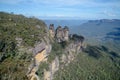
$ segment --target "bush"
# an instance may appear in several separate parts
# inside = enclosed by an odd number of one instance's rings
[[[36,75],[37,73],[41,80],[42,79],[43,80],[44,70],[44,69],[47,70],[49,69],[49,67],[48,63],[44,62],[41,62],[39,66],[39,68],[37,72],[36,71]]]

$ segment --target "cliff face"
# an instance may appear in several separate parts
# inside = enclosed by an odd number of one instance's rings
[[[47,61],[47,57],[48,55],[51,51],[51,45],[48,38],[43,38],[45,39],[41,41],[43,42],[38,42],[33,49],[33,59],[31,60],[33,60],[28,69],[27,76],[29,79],[30,80],[34,80],[35,79],[40,80],[38,75],[36,73],[38,70],[39,66],[41,62],[46,62]],[[46,42],[45,43],[45,41],[46,41]]]
[[[62,29],[61,27],[58,27],[56,30],[56,36],[59,40],[57,41],[59,44],[60,39],[61,41],[65,41],[63,39],[64,39],[66,35],[67,39],[65,40],[71,40],[69,39],[73,40],[64,48],[63,53],[61,53],[61,56],[56,55],[54,59],[49,63],[49,69],[48,70],[44,70],[44,80],[53,80],[54,79],[54,75],[59,69],[63,69],[63,67],[68,65],[71,61],[73,61],[78,54],[79,53],[86,47],[84,41],[84,37],[83,36],[75,35],[77,34],[71,35],[71,38],[68,37],[68,31],[67,33],[68,29],[69,28],[64,27],[66,28]],[[61,33],[64,33],[64,37],[63,38],[63,34]],[[53,53],[49,54],[52,55],[52,54]],[[65,31],[63,32],[61,31]],[[62,35],[62,39],[61,38]]]
[[[60,66],[59,61],[59,60],[57,56],[56,56],[54,60],[50,63],[49,68],[49,70],[47,72],[45,69],[44,74],[44,80],[53,80],[53,77],[56,71],[59,70],[59,64]]]
[[[82,48],[80,48],[84,46],[82,45],[77,44],[73,43],[70,43],[66,48],[63,55],[62,53],[61,56],[55,56],[55,58],[49,65],[49,70],[45,71],[47,70],[44,70],[44,80],[53,80],[54,79],[54,75],[59,69],[63,69],[65,65],[66,67],[70,62],[74,60],[78,54],[79,53],[82,51]]]

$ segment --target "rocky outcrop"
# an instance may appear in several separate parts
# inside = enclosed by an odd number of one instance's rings
[[[54,38],[55,36],[54,24],[50,24],[49,29],[49,31],[50,37]]]
[[[50,36],[53,38],[55,38],[56,41],[60,43],[60,42],[64,41],[68,41],[69,39],[69,29],[66,25],[63,29],[61,26],[58,26],[56,30],[54,30],[54,24],[50,24],[49,29]]]
[[[63,40],[64,34],[63,30],[61,26],[57,27],[56,31],[55,38],[57,42],[62,42]]]
[[[59,68],[63,69],[64,66],[66,66],[76,57],[77,53],[81,53],[80,52],[84,47],[84,38],[85,37],[74,34],[70,36],[72,37],[69,37],[69,29],[66,25],[63,29],[60,25],[56,30],[55,32],[54,30],[54,26],[55,25],[51,24],[50,23],[49,32],[52,38],[56,38],[54,39],[59,43],[66,41],[70,41],[68,40],[71,39],[71,41],[65,48],[64,54],[60,54],[62,55],[58,57],[59,56],[55,56],[55,59],[50,63],[49,64],[49,69],[45,70],[47,69],[44,69],[44,80],[53,80],[55,72],[59,70]],[[37,44],[36,44],[34,49],[33,50],[33,57],[31,65],[30,64],[29,69],[27,75],[30,80],[34,80],[35,79],[40,80],[36,73],[38,70],[38,66],[39,68],[40,63],[46,61],[47,63],[47,57],[51,51],[52,47],[52,45],[50,45],[50,40],[45,36],[44,36],[42,41],[41,42],[37,42]]]
[[[17,42],[17,47],[20,47],[22,43],[23,39],[22,38],[16,37],[15,39]]]
[[[69,29],[66,25],[63,29],[64,35],[63,39],[64,37],[64,41],[68,41],[69,39]]]
[[[66,25],[63,29],[60,25],[56,30],[56,36],[55,34],[56,41],[60,43],[61,42],[70,40],[69,39],[69,29]]]
[[[46,71],[45,69],[44,74],[44,80],[53,80],[53,77],[56,71],[59,70],[59,58],[56,56],[54,60],[53,60],[49,66],[49,71]]]
[[[55,73],[61,68],[62,70],[63,68],[63,67],[68,65],[75,57],[74,58],[75,54],[71,53],[67,54],[66,52],[65,54],[62,54],[62,55],[59,60],[59,57],[56,56],[54,60],[50,63],[48,72],[47,70],[44,70],[44,80],[53,80],[54,78]],[[63,64],[60,64],[61,63]]]
[[[85,39],[83,36],[75,34],[73,34],[73,36],[72,34],[70,38],[75,42],[73,43],[77,46],[77,50],[83,50],[86,46],[84,41]]]
[[[44,80],[53,80],[56,70],[57,72],[61,67],[61,69],[65,68],[63,67],[66,66],[72,61],[73,61],[78,54],[79,53],[85,48],[84,45],[84,41],[83,43],[84,37],[83,36],[73,35],[72,38],[75,39],[75,40],[68,45],[65,49],[64,54],[63,53],[60,57],[56,56],[54,60],[49,64],[49,70],[48,71],[44,70]]]

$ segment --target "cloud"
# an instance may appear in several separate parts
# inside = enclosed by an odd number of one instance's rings
[[[40,15],[41,16],[45,16],[50,17],[48,16],[64,17],[93,17],[117,17],[119,15],[120,11],[120,0],[0,0],[0,4],[3,4],[1,5],[0,5],[0,9],[3,10],[8,11],[9,8],[9,11],[13,11],[14,13],[14,11],[18,13],[20,13],[38,16]]]
[[[84,5],[88,6],[88,5],[92,6],[93,4],[93,6],[96,5],[94,6],[99,5],[97,6],[101,5],[105,5],[108,4],[106,5],[119,4],[120,2],[120,0],[108,0],[110,1],[106,0],[30,0],[36,3],[42,3],[47,5],[51,4],[58,5],[65,5],[63,6],[68,5]]]
[[[17,4],[26,0],[0,0],[0,3],[9,4]]]
[[[17,4],[21,2],[27,2],[25,3],[29,2],[36,3],[49,4],[59,4],[62,5],[62,4],[66,5],[64,4],[69,5],[75,5],[81,3],[79,2],[84,2],[81,0],[0,0],[0,3],[13,4]],[[86,1],[87,0],[85,0],[85,1]]]
[[[102,12],[104,13],[102,14],[104,14],[111,17],[115,17],[116,15],[113,13],[106,10]]]
[[[39,0],[33,0],[33,2],[39,3],[50,4],[54,4],[67,5],[75,5],[81,3],[79,2],[84,2],[81,0],[41,0],[43,1]]]
[[[33,4],[39,4],[39,5],[43,4],[43,5],[51,7],[52,5],[52,7],[56,7],[71,6],[81,6],[90,7],[94,7],[98,6],[96,7],[107,6],[116,6],[120,7],[119,3],[120,5],[120,0],[108,0],[110,1],[104,0],[0,0],[0,3],[11,4],[16,4],[23,3],[23,2],[28,4],[32,3]]]

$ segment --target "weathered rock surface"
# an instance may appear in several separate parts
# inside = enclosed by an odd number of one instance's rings
[[[54,24],[50,24],[49,28],[49,32],[51,37],[54,38],[55,36]]]
[[[59,68],[63,69],[63,67],[68,65],[70,62],[74,60],[78,53],[80,53],[82,50],[82,48],[80,48],[85,46],[81,44],[83,44],[83,41],[82,43],[80,39],[79,41],[70,43],[66,48],[64,54],[61,55],[61,57],[57,57],[56,55],[55,59],[51,62],[49,66],[49,70],[47,72],[45,69],[44,74],[44,80],[53,80],[54,79],[55,71],[56,73],[59,69]]]
[[[56,71],[59,70],[59,60],[57,56],[56,57],[51,63],[49,66],[49,71],[46,71],[45,69],[44,74],[44,80],[53,80],[53,77]]]
[[[39,44],[35,45],[35,48],[33,50],[33,60],[31,64],[28,69],[27,75],[30,80],[34,80],[35,77],[37,80],[40,80],[36,73],[38,70],[38,66],[39,68],[40,63],[45,61],[48,59],[46,58],[48,55],[48,51],[49,53],[51,49],[51,45],[49,44],[44,43],[46,42],[40,42],[42,43],[37,43]]]
[[[61,26],[57,27],[56,31],[55,38],[57,42],[62,42],[64,35],[64,34],[63,30]]]
[[[64,41],[68,41],[69,39],[69,29],[66,25],[63,29],[61,26],[58,26],[56,30],[54,30],[54,24],[50,24],[49,29],[50,36],[53,38],[55,38],[56,41],[60,43],[60,42]]]
[[[63,29],[64,33],[64,41],[68,41],[69,39],[69,29],[66,25]]]
[[[53,80],[54,78],[54,76],[55,72],[59,70],[59,68],[63,69],[63,67],[68,65],[73,59],[74,61],[74,59],[78,53],[80,53],[84,47],[84,38],[83,36],[79,36],[75,34],[73,36],[72,34],[70,38],[69,35],[69,29],[66,25],[63,29],[60,25],[56,30],[55,32],[54,27],[54,25],[52,24],[50,24],[49,31],[50,36],[53,38],[55,38],[55,40],[59,43],[66,41],[69,41],[69,38],[73,39],[71,40],[73,41],[66,46],[68,47],[65,47],[64,55],[63,53],[62,55],[58,57],[59,56],[55,56],[55,58],[51,63],[50,62],[48,67],[50,68],[48,70],[44,69],[44,80]],[[38,80],[40,80],[36,73],[38,70],[38,66],[39,68],[40,63],[46,61],[47,63],[47,57],[51,51],[52,49],[52,45],[50,45],[50,41],[48,37],[44,36],[42,41],[37,43],[35,46],[35,48],[33,50],[33,57],[31,65],[29,67],[27,75],[28,76],[30,80],[34,80],[35,77]]]

